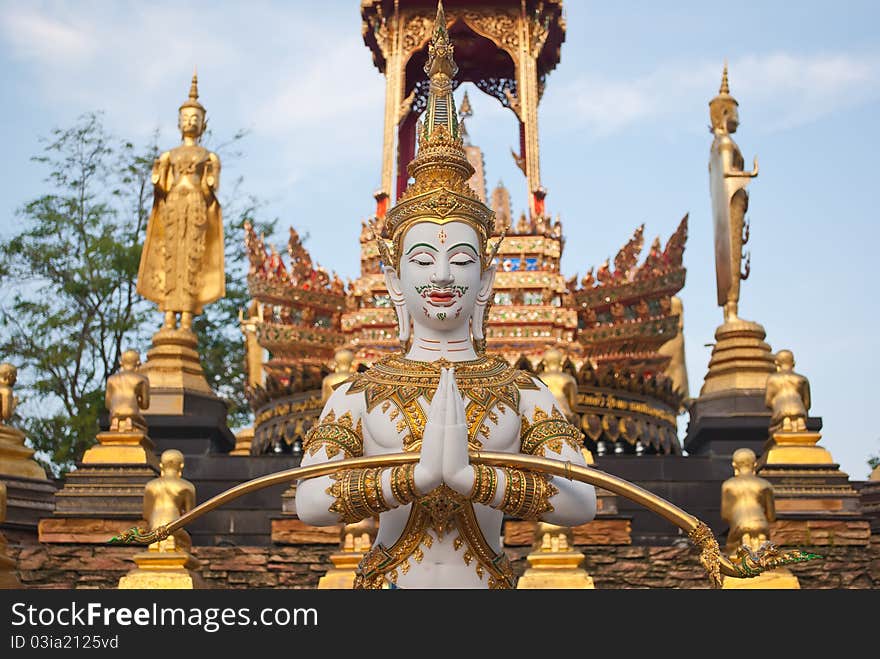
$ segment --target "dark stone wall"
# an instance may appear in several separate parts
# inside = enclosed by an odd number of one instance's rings
[[[337,549],[336,545],[314,544],[282,547],[194,547],[193,553],[202,562],[201,575],[211,588],[313,588],[330,565],[329,555]],[[605,546],[579,548],[585,555],[585,567],[594,580],[597,589],[673,588],[704,589],[710,585],[699,562],[696,550],[689,546]],[[131,557],[139,548],[96,545],[10,545],[10,554],[17,562],[22,584],[28,588],[115,588],[120,577],[134,567]],[[822,555],[823,560],[791,566],[791,571],[799,577],[802,589],[845,588],[880,589],[880,541],[875,535],[871,546],[804,547]],[[527,547],[507,548],[518,576],[527,568],[525,557],[531,550]]]

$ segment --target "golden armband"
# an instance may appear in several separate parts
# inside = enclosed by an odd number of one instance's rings
[[[328,511],[338,513],[341,522],[354,523],[392,509],[385,500],[382,490],[381,481],[382,468],[372,468],[370,469],[352,469],[330,476],[335,480],[326,492],[335,498]]]
[[[563,447],[566,443],[575,451],[579,453],[583,446],[582,435],[579,429],[567,421],[560,411],[554,406],[549,415],[539,407],[535,408],[531,423],[525,416],[521,416],[521,452],[528,455],[545,456],[546,448],[560,455]]]
[[[501,511],[518,518],[529,520],[538,518],[541,514],[552,511],[553,507],[548,500],[558,492],[557,488],[552,485],[550,476],[533,472],[510,468],[504,468],[506,479],[505,493],[500,506]]]
[[[341,452],[345,458],[363,456],[363,443],[362,424],[360,418],[355,425],[350,412],[346,412],[337,419],[332,409],[328,414],[315,426],[310,429],[303,440],[303,452],[308,455],[315,455],[321,447],[325,448],[328,459],[332,459]]]
[[[414,473],[415,473],[415,464],[408,464],[401,466],[393,467],[391,471],[391,478],[390,480],[392,493],[401,506],[410,503],[419,497],[420,495],[416,489]]]
[[[497,475],[496,468],[485,465],[472,465],[474,472],[474,486],[468,498],[475,503],[486,505],[491,505],[495,498],[497,487]]]

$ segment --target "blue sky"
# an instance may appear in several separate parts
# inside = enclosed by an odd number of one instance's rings
[[[566,1],[567,36],[560,65],[550,76],[540,111],[542,174],[549,212],[561,215],[567,242],[562,268],[570,276],[611,257],[644,221],[648,243],[658,233],[665,240],[685,213],[690,211],[690,234],[684,260],[689,273],[683,293],[688,369],[693,393],[701,386],[721,311],[715,305],[714,263],[707,170],[709,144],[707,103],[717,92],[723,60],[729,60],[731,92],[740,102],[741,127],[736,136],[747,162],[757,153],[762,175],[750,185],[752,275],[742,288],[741,316],[764,324],[773,349],[790,348],[813,389],[813,414],[825,418],[822,443],[853,478],[866,478],[868,455],[880,453],[880,429],[872,412],[878,361],[874,278],[878,229],[873,199],[878,141],[875,126],[880,96],[880,8],[873,2],[739,2],[735,8],[702,2],[601,2]],[[218,137],[249,128],[245,157],[224,166],[225,182],[244,175],[245,189],[263,199],[267,215],[280,217],[279,246],[289,224],[310,235],[308,246],[316,260],[346,276],[357,276],[359,222],[373,211],[372,193],[379,185],[384,83],[360,37],[359,3],[354,0],[314,2],[0,2],[0,59],[4,90],[0,121],[5,166],[0,182],[0,236],[14,229],[14,210],[41,191],[44,172],[28,158],[38,150],[37,138],[89,111],[102,109],[111,131],[142,143],[158,128],[164,149],[176,144],[176,110],[186,95],[193,66],[198,65],[201,97]],[[467,126],[474,142],[484,147],[490,187],[500,179],[510,188],[516,209],[526,208],[526,187],[508,152],[517,141],[514,117],[495,100],[471,90],[475,114]]]

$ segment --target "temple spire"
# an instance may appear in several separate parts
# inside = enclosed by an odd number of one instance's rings
[[[473,116],[473,110],[468,97],[467,91],[465,91],[461,104],[458,111],[459,113],[459,122],[460,132],[465,145],[470,145],[470,141],[465,122],[466,118]]]
[[[429,95],[424,123],[424,138],[429,138],[439,126],[443,126],[448,134],[454,139],[459,137],[458,118],[453,96],[453,80],[459,70],[453,58],[454,48],[450,41],[446,23],[446,19],[441,0],[438,5],[433,33],[428,52],[428,57],[424,70],[430,81]]]

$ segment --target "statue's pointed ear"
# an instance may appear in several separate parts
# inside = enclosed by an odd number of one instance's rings
[[[479,293],[477,299],[477,304],[485,304],[491,298],[495,277],[497,270],[497,265],[492,265],[484,271],[481,276]]]
[[[392,301],[396,306],[404,303],[404,297],[400,280],[396,271],[393,267],[385,265],[383,268],[383,273],[387,289],[391,297]]]

